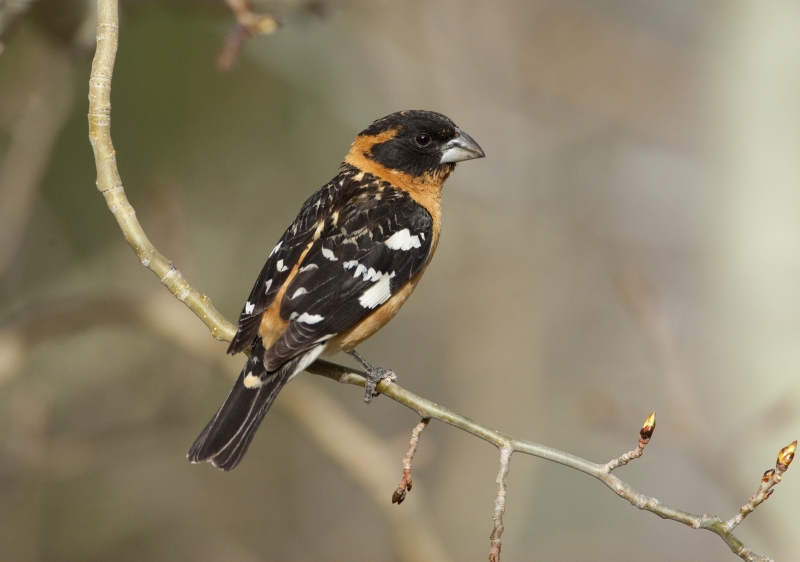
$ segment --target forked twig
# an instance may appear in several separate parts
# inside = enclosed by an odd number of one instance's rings
[[[726,522],[726,526],[729,531],[732,530],[742,522],[746,516],[753,512],[758,506],[771,496],[774,491],[773,487],[781,481],[783,473],[786,471],[794,458],[797,447],[797,441],[795,441],[781,450],[778,456],[775,468],[767,470],[763,476],[757,493],[750,497],[748,503],[743,506],[738,514]]]

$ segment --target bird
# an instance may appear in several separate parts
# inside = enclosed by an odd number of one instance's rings
[[[227,398],[192,445],[187,456],[191,463],[209,462],[226,472],[239,465],[260,423],[283,386],[321,356],[343,351],[356,359],[367,372],[365,402],[370,403],[382,378],[395,379],[393,371],[370,365],[354,348],[389,322],[417,286],[440,241],[442,186],[458,162],[485,157],[482,147],[444,115],[423,109],[396,112],[375,121],[355,138],[338,174],[309,198],[270,253],[241,312],[236,333],[227,350],[232,355],[249,350],[249,357]]]

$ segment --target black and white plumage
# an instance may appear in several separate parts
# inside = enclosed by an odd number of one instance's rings
[[[234,468],[240,462],[259,424],[282,387],[324,352],[349,351],[389,321],[412,291],[433,254],[438,241],[442,184],[458,161],[484,156],[479,146],[448,119],[434,112],[412,111],[393,114],[374,123],[357,137],[338,176],[307,199],[298,215],[271,252],[241,312],[237,334],[229,346],[229,354],[249,350],[251,354],[229,396],[190,449],[188,457],[192,462],[209,461],[225,471]]]

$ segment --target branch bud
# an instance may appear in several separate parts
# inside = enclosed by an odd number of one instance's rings
[[[766,484],[772,478],[775,473],[775,469],[768,469],[764,474],[762,479],[762,483]]]
[[[653,434],[656,425],[655,412],[653,412],[647,419],[644,424],[640,432],[640,438],[645,442],[649,441]]]
[[[772,489],[767,490],[764,497],[764,501],[765,501],[771,496],[774,491],[774,488],[770,488]]]
[[[796,452],[797,446],[797,441],[794,442],[782,449],[779,454],[776,467],[782,472],[788,469],[789,466],[794,458]]]

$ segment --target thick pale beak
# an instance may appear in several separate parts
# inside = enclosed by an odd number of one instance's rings
[[[456,128],[458,134],[444,145],[440,164],[461,162],[467,160],[485,157],[485,153],[475,141],[466,133]]]

